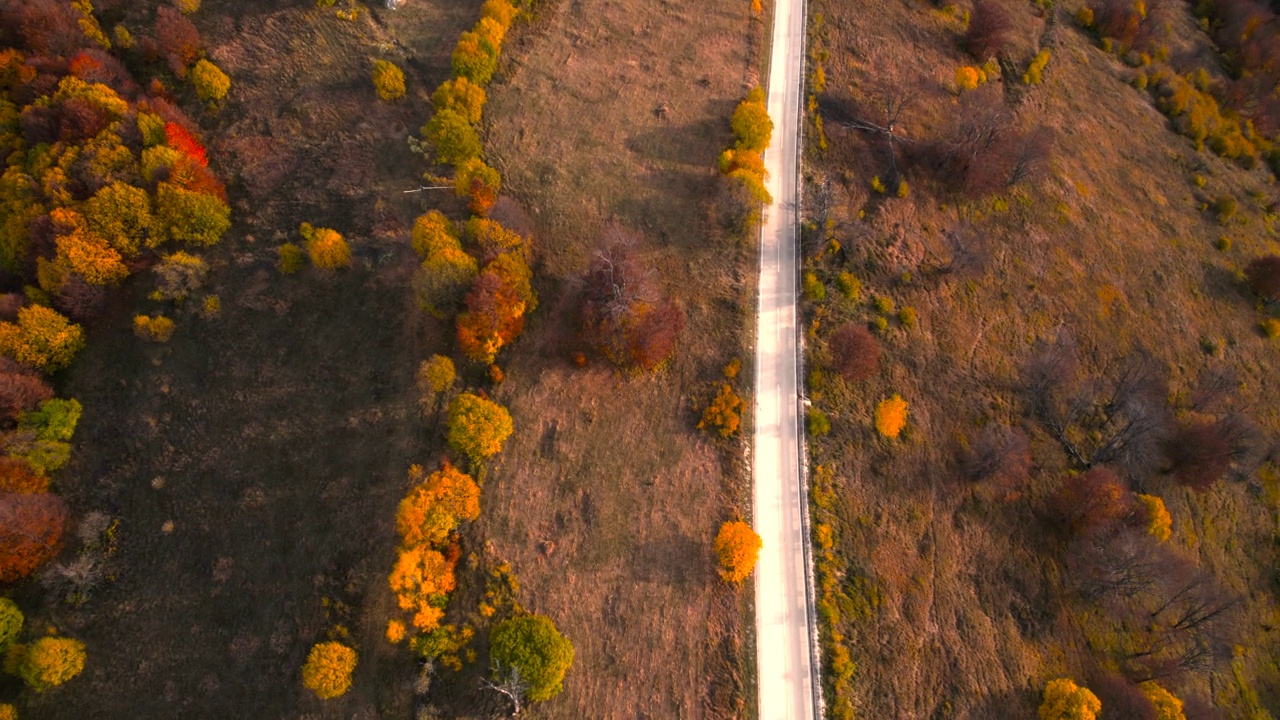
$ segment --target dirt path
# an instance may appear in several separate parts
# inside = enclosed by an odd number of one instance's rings
[[[760,720],[815,718],[817,714],[811,647],[811,604],[806,581],[808,539],[802,514],[806,500],[801,483],[797,364],[796,253],[798,179],[798,146],[805,23],[804,0],[778,0],[775,9],[768,109],[775,123],[774,138],[764,157],[769,178],[766,186],[775,199],[762,230],[760,291],[757,339],[757,372],[754,489],[755,526],[764,542],[756,572],[756,616]]]

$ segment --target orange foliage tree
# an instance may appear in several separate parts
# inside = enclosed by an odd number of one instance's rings
[[[738,583],[746,579],[754,569],[762,543],[761,539],[747,523],[739,520],[723,523],[714,541],[714,549],[720,564],[719,575],[727,582]]]
[[[39,566],[56,555],[67,516],[66,507],[58,497],[48,493],[22,493],[0,492],[0,583],[11,582],[28,575]]]
[[[479,514],[479,488],[471,477],[446,462],[440,470],[423,479],[425,473],[421,466],[415,465],[410,468],[409,476],[419,482],[399,504],[396,518],[398,531],[405,545],[410,546],[425,544],[436,547],[442,546],[461,521],[475,519]]]
[[[350,687],[352,680],[352,674],[357,663],[357,654],[355,650],[338,642],[323,642],[313,646],[302,669],[303,684],[322,699],[331,699],[345,694]]]
[[[465,300],[465,311],[457,316],[457,337],[463,353],[472,360],[488,364],[493,363],[499,350],[522,333],[526,306],[515,287],[494,270],[488,268],[479,275]]]
[[[439,626],[439,622],[443,615],[443,599],[455,588],[454,562],[441,553],[424,545],[401,548],[395,565],[389,577],[390,588],[396,595],[399,607],[412,614],[412,624],[420,631],[429,631]]]

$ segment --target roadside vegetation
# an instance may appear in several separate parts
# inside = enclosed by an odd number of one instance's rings
[[[812,491],[825,692],[831,717],[1268,718],[1278,699],[1274,630],[1280,397],[1268,389],[1280,349],[1275,343],[1277,226],[1273,108],[1270,58],[1280,25],[1269,6],[1247,0],[1039,2],[991,0],[886,5],[872,13],[855,1],[817,0],[810,4],[804,284]]]

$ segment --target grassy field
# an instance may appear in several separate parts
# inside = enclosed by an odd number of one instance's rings
[[[120,519],[114,578],[81,609],[52,606],[46,619],[87,642],[89,659],[84,676],[54,692],[29,696],[23,716],[52,718],[409,717],[415,667],[409,653],[382,640],[383,625],[394,604],[385,580],[396,540],[392,521],[410,463],[432,464],[443,450],[436,431],[418,411],[413,376],[422,358],[451,347],[451,330],[425,318],[414,306],[408,280],[416,263],[406,238],[413,218],[441,196],[400,192],[417,186],[421,167],[404,142],[429,115],[428,93],[449,72],[447,47],[474,19],[479,3],[443,5],[419,2],[394,15],[366,12],[354,23],[304,4],[269,9],[208,1],[195,17],[214,58],[234,79],[225,107],[205,121],[213,162],[228,180],[236,227],[208,257],[213,268],[206,290],[221,296],[222,315],[206,321],[191,307],[179,310],[177,334],[167,346],[146,345],[128,331],[133,313],[154,310],[141,280],[130,284],[96,326],[64,389],[86,407],[72,464],[58,483],[78,517],[95,510]],[[294,240],[303,221],[335,227],[353,244],[353,268],[328,277],[310,267],[289,278],[275,270],[276,245]],[[351,693],[324,703],[302,686],[298,672],[312,643],[346,633],[361,653]],[[396,105],[377,102],[368,75],[373,57],[388,57],[405,67],[410,94]]]
[[[897,156],[910,190],[906,199],[873,191],[871,178],[891,176],[882,136],[827,124],[828,149],[809,151],[807,204],[811,212],[830,197],[830,234],[808,227],[807,266],[826,287],[826,298],[808,302],[812,401],[831,418],[831,434],[813,441],[813,460],[834,471],[835,501],[824,517],[834,526],[843,592],[851,599],[839,625],[857,668],[848,692],[860,717],[937,718],[1031,717],[1047,679],[1092,677],[1118,642],[1091,613],[1107,613],[1073,598],[1062,539],[1045,530],[1046,501],[1072,466],[1063,450],[1028,413],[1019,373],[1039,343],[1072,337],[1086,377],[1101,378],[1133,351],[1143,350],[1169,371],[1171,398],[1187,398],[1202,370],[1230,370],[1239,379],[1225,408],[1247,413],[1272,447],[1280,427],[1280,398],[1270,388],[1280,348],[1258,331],[1259,316],[1238,277],[1251,257],[1279,249],[1270,207],[1276,188],[1270,175],[1200,151],[1171,128],[1148,94],[1129,85],[1136,73],[1070,20],[1076,3],[1062,8],[1044,84],[1026,87],[1013,122],[1050,128],[1056,145],[1045,173],[1009,191],[975,200],[946,187],[911,148],[940,137],[966,106],[953,89],[956,67],[975,63],[959,47],[963,7],[940,11],[919,3],[811,2],[811,25],[820,13],[830,56],[825,65],[829,92],[877,102],[886,87],[906,89],[907,106],[894,129],[906,148]],[[1133,489],[1162,497],[1173,518],[1172,545],[1242,598],[1233,657],[1209,671],[1188,672],[1160,681],[1180,697],[1210,699],[1231,717],[1257,717],[1280,702],[1274,619],[1279,611],[1274,584],[1276,513],[1274,489],[1256,474],[1221,482],[1201,495],[1156,475],[1127,478]],[[964,483],[955,465],[956,445],[992,423],[1013,426],[1030,438],[1031,479],[1013,491]],[[880,370],[865,382],[850,385],[828,371],[827,332],[846,320],[872,324],[884,317]],[[1174,67],[1180,72],[1217,63],[1183,3],[1165,5]],[[1016,24],[1009,54],[1024,65],[1036,51],[1046,27],[1032,3],[1007,3]],[[985,239],[988,261],[980,271],[946,273],[949,233]],[[896,392],[910,404],[908,428],[896,442],[878,436],[871,421],[876,404]],[[1203,207],[1225,193],[1240,199],[1240,213],[1223,223]],[[842,296],[835,281],[841,271],[853,272],[863,286],[856,301]],[[895,312],[906,306],[919,312],[915,327],[904,327]],[[871,306],[876,296],[892,299],[893,312]]]

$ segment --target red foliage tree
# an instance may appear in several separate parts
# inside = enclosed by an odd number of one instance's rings
[[[57,497],[48,493],[17,493],[1,492],[0,497],[0,583],[11,582],[26,576],[42,564],[56,555],[67,516],[65,504]]]
[[[113,118],[102,108],[84,99],[72,98],[61,103],[59,122],[59,139],[69,144],[77,144],[95,136],[113,122]]]
[[[1198,422],[1181,427],[1170,440],[1167,446],[1169,470],[1180,483],[1200,492],[1206,491],[1225,475],[1232,458],[1232,449],[1219,423]]]
[[[1253,259],[1246,268],[1245,275],[1249,288],[1259,296],[1269,301],[1280,301],[1280,255],[1271,254]]]
[[[969,25],[962,39],[963,46],[976,60],[983,61],[1000,53],[1008,43],[1013,26],[1008,12],[998,0],[977,0],[971,13]]]
[[[9,426],[16,422],[20,414],[34,409],[41,401],[49,399],[53,396],[52,390],[38,373],[33,369],[18,363],[8,358],[0,358],[0,427]]]
[[[480,273],[465,300],[466,310],[457,317],[457,336],[463,352],[470,358],[479,362],[492,363],[499,349],[519,336],[523,329],[525,306],[518,293],[500,274],[491,270],[486,270]]]
[[[137,86],[127,69],[113,56],[106,52],[96,48],[88,48],[80,51],[70,59],[68,69],[71,74],[87,82],[105,84],[122,96],[127,97],[134,95],[137,91]]]
[[[189,66],[198,59],[203,44],[197,29],[191,21],[177,9],[167,5],[162,5],[158,8],[155,24],[155,33],[158,53],[163,57],[173,72],[180,77],[185,77]]]
[[[37,473],[24,461],[12,458],[0,458],[0,492],[25,493],[38,493],[48,491],[49,479]]]
[[[636,237],[619,227],[613,226],[607,232],[609,247],[597,253],[585,279],[586,289],[582,317],[585,335],[600,353],[618,365],[652,369],[669,357],[683,328],[684,316],[669,298],[661,297],[654,285],[652,273],[645,269],[635,253]]]
[[[828,346],[831,356],[832,365],[848,382],[856,382],[872,376],[877,370],[880,357],[880,350],[877,342],[864,325],[853,322],[846,322],[835,330],[828,339]]]
[[[167,122],[164,127],[166,143],[169,147],[182,153],[202,167],[207,167],[208,161],[206,149],[195,136],[182,126],[174,122]]]

